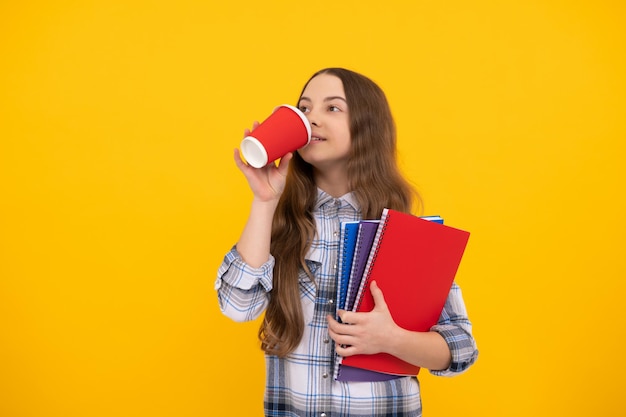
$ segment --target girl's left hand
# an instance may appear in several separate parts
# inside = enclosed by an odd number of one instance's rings
[[[339,309],[338,314],[341,319],[342,324],[329,315],[327,319],[329,326],[329,334],[336,344],[336,352],[341,356],[345,357],[357,354],[374,354],[382,352],[389,352],[391,344],[394,343],[394,332],[399,328],[393,320],[386,303],[382,292],[374,280],[370,285],[371,292],[375,303],[374,309],[370,312],[351,312]]]

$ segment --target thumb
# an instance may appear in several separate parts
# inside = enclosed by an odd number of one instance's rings
[[[375,305],[375,309],[383,308],[384,309],[388,309],[382,290],[377,285],[376,281],[372,281],[371,285],[370,283],[370,288],[371,292]]]

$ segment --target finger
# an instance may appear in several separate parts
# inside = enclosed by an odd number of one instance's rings
[[[234,151],[234,160],[238,168],[241,170],[244,168],[246,164],[244,162],[241,157],[239,150],[235,148]]]
[[[348,313],[346,310],[340,309],[338,310],[337,311],[337,315],[341,321],[341,323],[347,323],[346,320],[346,315],[348,315]]]
[[[386,309],[388,308],[386,303],[384,297],[382,290],[377,285],[376,281],[372,281],[371,285],[370,286],[371,293],[373,297],[375,305],[375,308],[382,308]]]
[[[294,154],[290,152],[281,158],[278,165],[278,169],[280,174],[286,176],[289,164],[289,162],[292,158]]]
[[[332,315],[327,315],[326,318],[327,318],[327,322],[329,326],[329,330],[330,329],[337,325],[335,324],[339,324],[339,323]]]
[[[358,340],[355,336],[348,334],[337,333],[334,329],[329,327],[329,335],[334,342],[338,345],[344,346],[352,345],[358,341]]]
[[[354,330],[354,326],[350,324],[343,323],[338,321],[333,317],[329,315],[327,316],[328,326],[329,333],[333,336],[339,337],[346,336],[353,336]]]
[[[247,129],[249,128],[244,129],[244,137],[248,136],[251,132],[252,131],[258,127],[260,123],[258,121],[254,121],[253,124],[252,129]]]
[[[346,325],[350,325],[350,326],[362,323],[361,316],[364,313],[360,313],[349,311],[343,311],[340,317],[341,319],[342,324]]]
[[[358,354],[358,349],[355,347],[351,345],[341,344],[337,343],[335,347],[335,350],[337,354],[343,357],[346,357]]]

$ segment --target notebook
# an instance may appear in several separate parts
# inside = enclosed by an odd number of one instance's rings
[[[402,375],[396,375],[373,371],[366,369],[343,365],[338,365],[335,370],[335,380],[345,382],[351,381],[354,382],[373,382],[386,381],[402,377]]]
[[[338,309],[345,309],[345,302],[346,300],[352,262],[357,240],[359,221],[353,221],[349,222],[342,222],[340,225],[340,241],[338,265],[338,278],[337,291]]]
[[[349,277],[349,281],[345,305],[345,310],[352,310],[355,302],[362,277],[376,233],[378,228],[379,220],[363,220],[359,222],[357,240],[353,256]]]
[[[374,303],[369,284],[375,280],[385,296],[385,300],[396,323],[407,330],[416,331],[427,331],[438,321],[463,255],[469,238],[468,232],[415,216],[389,209],[384,209],[374,240],[358,291],[353,311],[366,312],[373,310]],[[341,377],[341,367],[347,366],[396,375],[417,375],[420,368],[388,354],[382,353],[373,355],[356,355],[338,359],[336,377]]]

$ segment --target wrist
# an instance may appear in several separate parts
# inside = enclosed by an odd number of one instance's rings
[[[406,338],[409,332],[406,330],[396,325],[395,324],[386,337],[387,342],[388,340],[387,346],[386,353],[397,357],[401,355],[402,347],[406,342]]]
[[[251,206],[252,210],[255,210],[262,213],[264,212],[273,214],[277,206],[279,201],[278,197],[274,199],[267,200],[254,197],[252,201]]]

